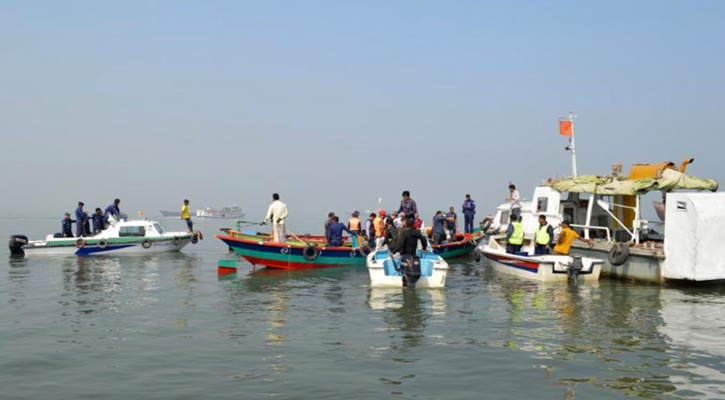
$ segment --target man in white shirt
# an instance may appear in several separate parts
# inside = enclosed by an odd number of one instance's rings
[[[273,195],[273,202],[269,205],[268,211],[262,225],[266,224],[267,220],[271,220],[273,233],[275,242],[282,243],[286,242],[285,220],[288,215],[288,211],[285,203],[284,203],[279,200],[279,194],[275,193]]]
[[[509,188],[510,196],[505,201],[511,201],[511,215],[517,216],[517,220],[520,220],[521,209],[520,196],[514,184],[510,184],[508,188]]]

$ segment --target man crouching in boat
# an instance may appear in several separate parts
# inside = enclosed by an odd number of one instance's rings
[[[328,232],[327,241],[330,246],[338,247],[343,245],[343,240],[342,236],[344,231],[348,232],[352,236],[356,235],[343,224],[339,222],[339,216],[335,216],[331,218],[334,222],[330,226]]]

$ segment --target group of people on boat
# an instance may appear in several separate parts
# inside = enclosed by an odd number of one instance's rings
[[[99,233],[103,230],[108,227],[108,218],[111,217],[117,219],[121,218],[122,215],[119,207],[120,199],[116,198],[110,205],[106,207],[104,212],[101,208],[96,208],[94,213],[90,216],[89,212],[84,210],[84,202],[79,201],[75,213],[75,219],[71,219],[71,214],[66,212],[61,222],[61,232],[55,236],[60,237],[85,237],[92,236]],[[72,226],[74,224],[76,224],[76,232],[74,236]]]
[[[593,245],[593,240],[582,237],[572,229],[568,221],[561,222],[561,231],[555,243],[554,238],[554,228],[547,221],[546,215],[541,214],[538,218],[538,224],[534,238],[534,255],[541,255],[551,254],[560,255],[568,255],[572,244],[575,240],[579,240]],[[507,228],[506,243],[506,249],[507,253],[514,254],[520,253],[524,240],[524,228],[518,216],[512,213],[510,217],[510,222]]]

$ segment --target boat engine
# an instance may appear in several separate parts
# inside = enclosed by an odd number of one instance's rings
[[[11,235],[9,241],[9,247],[10,253],[16,255],[20,255],[24,254],[22,247],[28,243],[28,239],[27,236],[21,235]]]
[[[583,264],[580,256],[573,256],[572,261],[568,266],[567,271],[567,275],[569,280],[573,280],[575,283],[578,279],[578,276],[583,269]]]
[[[406,287],[414,287],[421,276],[421,262],[419,257],[415,256],[406,256],[401,263],[403,268],[402,272],[403,276],[403,285]]]

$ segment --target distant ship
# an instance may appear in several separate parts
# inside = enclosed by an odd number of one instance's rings
[[[239,206],[233,205],[235,206],[223,207],[219,209],[208,207],[201,209],[196,210],[196,216],[200,218],[242,218],[245,214]]]
[[[164,217],[181,217],[181,211],[161,210],[160,211],[161,215]]]

